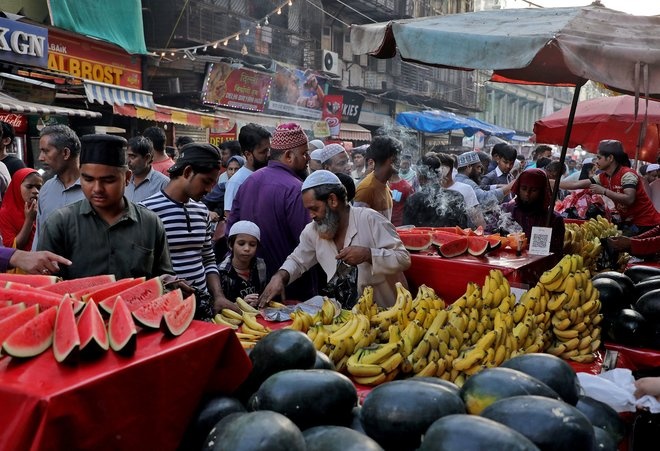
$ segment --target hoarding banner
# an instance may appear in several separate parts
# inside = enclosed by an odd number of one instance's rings
[[[0,17],[0,60],[21,64],[40,67],[46,67],[48,62],[48,29]]]
[[[262,112],[271,86],[272,76],[247,69],[236,69],[225,63],[211,63],[208,68],[202,92],[202,99],[204,103],[250,111]]]
[[[333,87],[330,87],[328,91],[328,95],[340,95],[343,97],[342,118],[342,122],[356,124],[358,123],[361,110],[365,97],[362,95],[355,92],[345,90]]]
[[[323,104],[322,117],[328,125],[330,134],[331,137],[335,138],[339,136],[342,119],[343,97],[342,95],[325,95]]]
[[[311,70],[302,70],[277,63],[276,72],[273,77],[273,81],[268,102],[268,109],[274,112],[283,112],[295,116],[317,119],[321,119],[322,113],[323,100],[329,87],[328,80]]]
[[[223,143],[229,141],[233,140],[237,140],[237,126],[238,125],[234,124],[233,128],[228,131],[224,132],[218,132],[213,129],[210,130],[209,135],[209,143],[213,145],[218,146]]]

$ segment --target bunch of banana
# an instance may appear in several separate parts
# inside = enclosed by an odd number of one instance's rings
[[[264,337],[271,332],[271,329],[267,327],[260,324],[256,319],[256,314],[249,313],[244,311],[242,315],[243,323],[241,326],[241,333]]]
[[[403,357],[400,352],[400,341],[395,343],[375,344],[365,347],[359,349],[346,360],[346,369],[356,382],[363,385],[373,386],[378,385],[391,380],[399,374],[399,366],[403,361]]]
[[[592,218],[579,225],[574,223],[566,224],[564,242],[564,252],[578,254],[582,255],[584,259],[584,266],[592,271],[596,271],[596,262],[601,254],[602,248],[600,244],[600,239],[603,238],[620,235],[621,233],[617,226],[601,216],[596,218]],[[620,259],[619,265],[623,265],[625,260],[626,265],[630,256],[622,252]]]
[[[237,297],[236,302],[237,306],[244,312],[252,314],[257,314],[259,313],[258,309],[255,308],[249,304],[243,299],[241,297]]]
[[[438,310],[444,309],[446,306],[445,302],[438,296],[432,288],[422,284],[418,289],[417,296],[413,300],[413,304],[412,309],[416,311],[420,308],[432,308]]]
[[[372,326],[378,328],[382,334],[380,338],[383,341],[387,341],[387,333],[390,325],[397,324],[401,327],[405,327],[409,321],[409,315],[412,309],[412,297],[409,291],[401,285],[403,284],[396,282],[397,297],[394,305],[388,309],[380,311],[369,318]]]
[[[289,328],[303,332],[307,332],[314,322],[314,318],[308,313],[299,309],[294,311],[289,315],[292,320],[292,324],[288,326]]]
[[[359,313],[365,315],[369,318],[375,315],[378,311],[378,306],[375,302],[373,298],[373,288],[370,286],[366,286],[364,290],[362,295],[352,309],[353,313]]]

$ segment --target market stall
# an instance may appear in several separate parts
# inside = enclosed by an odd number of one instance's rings
[[[46,352],[26,362],[4,356],[0,361],[0,422],[4,425],[0,434],[0,449],[62,450],[67,449],[176,449],[200,400],[205,393],[232,393],[250,372],[251,364],[231,329],[195,320],[184,334],[171,339],[158,332],[139,332],[137,339],[137,349],[133,357],[123,357],[113,352],[107,352],[94,361],[83,361],[76,365],[65,365],[56,363],[52,352]]]

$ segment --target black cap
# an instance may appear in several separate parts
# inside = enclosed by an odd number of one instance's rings
[[[622,144],[620,141],[611,139],[600,140],[598,147],[598,151],[604,151],[609,154],[617,152],[624,153],[624,149]]]
[[[126,152],[127,141],[123,138],[118,136],[102,134],[91,134],[82,136],[81,140],[81,145],[80,164],[100,164],[118,167],[125,167],[127,163]]]
[[[221,167],[221,155],[218,148],[210,144],[192,142],[181,147],[179,155],[174,165],[171,166],[167,171],[171,173],[176,171],[187,165],[195,164]]]

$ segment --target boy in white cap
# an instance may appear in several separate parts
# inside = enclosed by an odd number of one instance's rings
[[[260,229],[256,224],[250,221],[237,221],[230,229],[228,241],[230,251],[226,258],[218,265],[220,275],[221,287],[225,297],[232,302],[235,302],[237,297],[241,297],[248,303],[255,303],[266,285],[267,281],[266,266],[264,260],[255,256],[260,242]]]

